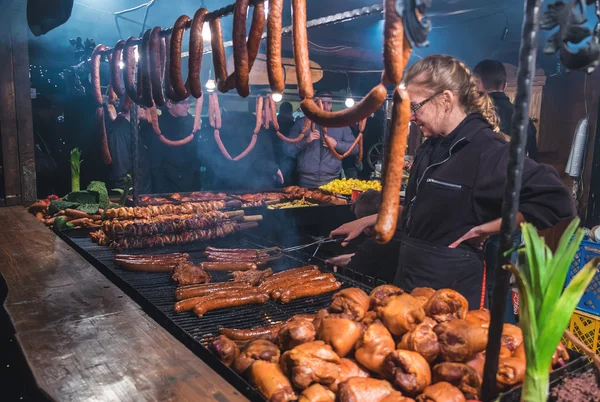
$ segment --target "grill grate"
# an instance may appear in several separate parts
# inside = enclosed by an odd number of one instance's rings
[[[193,312],[174,313],[173,308],[176,301],[174,296],[176,287],[169,273],[150,273],[125,271],[116,266],[112,261],[116,251],[93,243],[85,232],[71,231],[68,238],[64,233],[62,237],[75,248],[92,264],[140,305],[152,317],[201,358],[248,398],[257,401],[264,401],[263,397],[242,378],[221,363],[205,346],[217,335],[219,328],[255,328],[283,321],[296,314],[311,314],[330,305],[332,293],[314,297],[295,300],[288,304],[283,304],[271,300],[264,304],[245,306],[209,312],[199,319]],[[226,238],[211,241],[209,245],[217,247],[256,248],[270,247],[274,244],[243,233],[237,233]],[[174,252],[185,252],[190,254],[190,260],[196,263],[206,260],[202,254],[207,243],[194,243],[185,245],[142,250],[130,250],[129,254],[158,254]],[[276,272],[304,265],[311,255],[299,252],[289,254],[274,262],[271,267]],[[343,283],[342,288],[357,287],[369,292],[373,285],[379,284],[372,278],[365,277],[370,286],[339,273],[333,273]],[[223,272],[211,272],[213,282],[225,281],[230,279],[228,274]],[[313,259],[310,263],[318,263],[319,259]],[[324,272],[329,270],[321,268]]]

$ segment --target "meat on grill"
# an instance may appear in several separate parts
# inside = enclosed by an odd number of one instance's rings
[[[111,247],[119,249],[150,248],[153,247],[163,247],[168,245],[183,244],[199,241],[205,241],[226,236],[236,231],[237,224],[233,222],[224,222],[212,228],[206,229],[201,229],[175,234],[156,235],[151,237],[124,237],[118,240],[109,242]],[[98,244],[102,245],[101,240]]]
[[[105,210],[105,213],[109,219],[123,219],[144,218],[146,219],[162,215],[176,215],[197,214],[226,208],[226,202],[220,199],[219,201],[195,202],[184,203],[177,205],[169,204],[140,207],[124,207]]]
[[[264,270],[233,271],[232,273],[234,282],[245,282],[250,284],[255,287],[261,280],[272,275],[273,273],[271,268],[268,268]]]
[[[118,220],[108,220],[103,222],[102,229],[109,239],[116,240],[128,236],[132,237],[134,236],[143,237],[170,234],[201,229],[207,229],[215,226],[220,223],[229,221],[228,216],[220,211],[210,211],[200,214],[192,214],[168,216],[159,216],[148,219]]]
[[[175,268],[172,277],[173,280],[177,282],[179,286],[188,285],[199,284],[206,283],[210,281],[211,277],[208,273],[199,267],[187,261],[179,263]]]

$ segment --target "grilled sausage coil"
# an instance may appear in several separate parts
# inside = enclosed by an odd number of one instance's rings
[[[129,37],[125,43],[124,49],[125,55],[123,59],[124,63],[124,82],[126,93],[131,100],[135,103],[139,103],[139,101],[135,84],[135,70],[136,66],[135,51],[135,47],[138,41],[136,37]]]
[[[141,84],[142,92],[141,102],[143,106],[150,107],[154,106],[152,88],[150,58],[150,40],[152,29],[148,29],[143,36],[139,56],[139,71],[141,71]],[[139,89],[139,82],[138,87]]]
[[[181,15],[176,21],[173,27],[170,45],[170,63],[169,67],[170,71],[170,82],[173,88],[173,93],[174,97],[170,99],[177,102],[184,100],[189,97],[190,93],[188,85],[183,80],[181,74],[181,59],[182,43],[185,26],[190,22],[190,18],[186,15]]]
[[[90,64],[91,80],[93,92],[93,97],[97,107],[103,106],[103,98],[101,90],[100,75],[100,64],[103,54],[106,50],[106,47],[103,45],[97,45],[94,49],[91,55],[90,60]]]
[[[149,54],[151,86],[152,99],[157,106],[163,106],[165,103],[165,97],[163,91],[163,81],[165,57],[161,53],[161,46],[164,50],[163,40],[160,36],[161,27],[157,27],[153,28],[150,35],[149,48]]]
[[[195,14],[193,18],[190,33],[189,58],[188,84],[191,95],[197,99],[202,96],[202,85],[200,79],[200,74],[202,62],[203,50],[203,45],[202,30],[205,18],[208,13],[208,10],[204,8],[200,8]]]
[[[267,69],[270,87],[272,92],[283,94],[285,83],[285,77],[281,57],[281,44],[282,18],[283,0],[271,0],[269,4],[269,8],[267,36]]]

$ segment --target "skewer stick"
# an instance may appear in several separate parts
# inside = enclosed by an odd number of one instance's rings
[[[238,231],[239,230],[245,230],[255,228],[259,226],[257,222],[243,222],[245,223],[241,223],[237,224]]]
[[[225,212],[225,216],[226,214],[228,218],[232,218],[237,217],[244,216],[245,212],[242,210],[237,210],[235,211],[231,211]]]
[[[264,218],[263,217],[262,215],[252,215],[250,216],[244,216],[243,218],[243,222],[255,222],[260,221]]]

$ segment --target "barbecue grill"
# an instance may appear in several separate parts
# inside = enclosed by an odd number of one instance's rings
[[[117,252],[113,249],[97,245],[90,240],[88,230],[73,230],[60,233],[61,237],[109,279],[118,286],[141,306],[143,310],[198,356],[250,400],[265,402],[264,398],[253,386],[231,369],[225,366],[207,347],[222,327],[233,328],[256,328],[284,321],[296,314],[311,314],[330,305],[332,293],[295,300],[288,304],[284,304],[271,300],[264,304],[250,305],[208,312],[200,319],[191,311],[180,313],[174,313],[176,283],[171,278],[171,273],[151,273],[126,271],[113,264],[113,257]],[[189,253],[191,262],[204,262],[203,250],[209,245],[222,248],[266,248],[276,246],[283,248],[292,245],[289,241],[295,241],[299,244],[310,243],[315,240],[315,236],[302,231],[275,243],[259,236],[261,232],[260,228],[247,232],[239,232],[222,239],[156,249],[128,250],[129,254],[159,254],[175,252]],[[273,271],[277,272],[310,263],[320,265],[321,271],[332,272],[323,266],[323,253],[331,254],[324,246],[318,255],[312,256],[313,249],[309,248],[288,253],[272,264]],[[374,287],[385,283],[377,279],[348,269],[343,269],[333,273],[343,284],[341,288],[358,287],[368,292]],[[557,379],[569,372],[589,368],[585,357],[570,351],[572,359],[566,366],[553,372],[551,379]],[[503,395],[501,401],[515,401],[520,399],[521,390],[518,388]],[[231,278],[227,272],[211,272],[212,282],[226,281]],[[329,247],[340,247],[336,244],[325,244]]]

